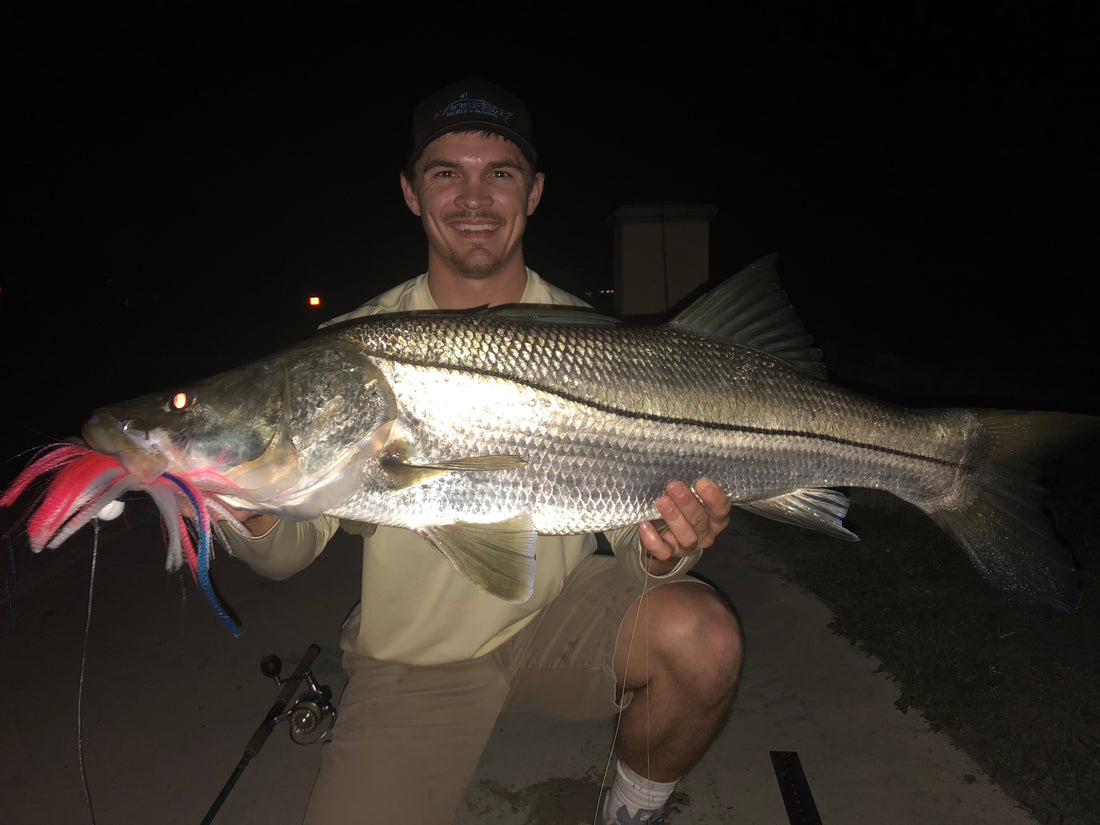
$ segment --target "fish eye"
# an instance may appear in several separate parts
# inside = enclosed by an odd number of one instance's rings
[[[195,396],[191,393],[182,390],[176,392],[172,395],[169,403],[170,409],[180,411],[190,408],[195,403]]]

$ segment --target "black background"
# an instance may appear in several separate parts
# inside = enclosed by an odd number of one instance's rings
[[[6,260],[0,278],[4,475],[23,466],[29,446],[72,434],[93,407],[218,371],[306,336],[316,324],[423,270],[426,261],[420,222],[406,211],[397,185],[416,101],[450,80],[483,75],[517,91],[533,112],[547,190],[525,241],[528,263],[558,285],[582,295],[611,284],[611,211],[619,205],[655,201],[709,203],[719,210],[711,226],[711,268],[715,280],[773,251],[792,302],[829,358],[837,381],[863,388],[882,382],[862,368],[879,358],[929,376],[929,364],[951,364],[954,381],[906,386],[916,402],[1032,406],[1099,412],[1094,325],[1096,196],[1098,180],[1096,29],[1092,5],[1007,3],[985,13],[916,5],[868,13],[825,2],[759,12],[653,19],[595,23],[555,10],[400,10],[400,25],[286,8],[248,15],[150,3],[140,12],[14,14],[6,27]],[[311,293],[323,297],[320,310],[305,307]]]

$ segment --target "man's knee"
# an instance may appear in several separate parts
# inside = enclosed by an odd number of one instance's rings
[[[740,623],[732,609],[720,595],[708,587],[696,583],[682,582],[658,588],[650,596],[659,596],[650,607],[655,611],[650,618],[651,643],[677,676],[688,679],[711,692],[721,695],[734,692],[740,672],[743,653],[743,641]]]

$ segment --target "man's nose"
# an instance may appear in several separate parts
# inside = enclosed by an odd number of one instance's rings
[[[471,178],[466,180],[456,195],[455,204],[468,209],[484,208],[492,204],[492,196],[488,186],[478,178]]]

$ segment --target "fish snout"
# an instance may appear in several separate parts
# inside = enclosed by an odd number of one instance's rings
[[[135,419],[121,421],[108,413],[96,412],[82,427],[82,436],[89,446],[101,452],[116,457],[128,471],[148,484],[165,473],[169,466],[168,458],[149,437],[149,430]]]

